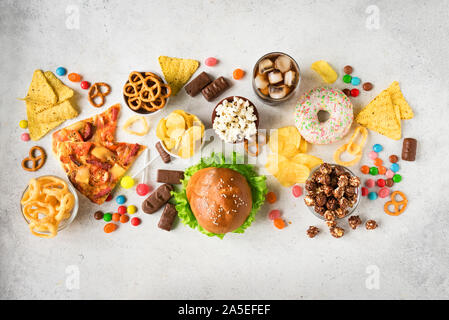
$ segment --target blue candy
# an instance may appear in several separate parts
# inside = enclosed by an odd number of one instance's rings
[[[383,149],[382,145],[378,144],[374,144],[376,145],[373,145],[373,151],[377,152],[381,152]]]
[[[67,72],[67,70],[63,67],[58,67],[56,70],[56,74],[59,76],[64,76]]]
[[[393,163],[392,165],[391,163],[390,169],[394,172],[395,172],[399,171],[399,167],[400,168],[398,164],[397,163]]]
[[[353,77],[352,76],[351,83],[353,86],[357,86],[360,85],[361,81],[361,79],[357,77]]]
[[[126,197],[123,195],[119,195],[121,196],[117,196],[116,199],[116,203],[122,205],[120,204],[124,204],[126,201]]]
[[[369,200],[376,200],[378,198],[378,194],[375,192],[369,192],[368,197]]]

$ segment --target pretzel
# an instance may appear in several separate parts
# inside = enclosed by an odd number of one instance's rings
[[[400,191],[394,191],[391,195],[391,200],[385,203],[384,208],[385,213],[392,216],[397,216],[403,213],[405,210],[407,206],[408,202],[408,200],[404,193]],[[400,195],[401,196],[401,200],[400,201],[396,201],[396,195]],[[394,211],[390,211],[389,208],[390,205],[394,206]]]
[[[35,146],[31,148],[29,152],[29,156],[23,159],[21,164],[23,169],[27,171],[33,172],[39,170],[44,164],[46,160],[46,154],[43,148],[42,148],[38,146]],[[34,157],[35,151],[39,151],[39,155]],[[30,167],[27,166],[27,162],[28,163],[31,162],[32,166]]]
[[[244,139],[244,146],[245,150],[250,156],[255,157],[259,155],[261,150],[260,150],[266,143],[266,136],[262,134],[257,134],[255,137],[255,139],[251,139],[250,143],[248,140],[249,139]],[[250,147],[256,147],[256,151],[254,153],[251,149],[250,151]],[[263,137],[263,142],[262,140],[259,144],[259,136]]]
[[[98,108],[104,105],[105,101],[105,97],[109,94],[111,90],[110,86],[106,83],[102,82],[98,83],[94,83],[89,90],[88,95],[88,99],[92,106]],[[99,97],[100,99],[100,103],[96,104],[94,100]],[[106,91],[102,93],[101,87],[106,87]]]
[[[352,136],[347,144],[345,144],[336,150],[334,154],[334,160],[337,164],[345,166],[353,166],[361,160],[363,147],[365,145],[368,133],[367,128],[360,126],[355,129],[355,130]],[[340,158],[341,154],[345,151],[356,157],[350,161],[342,161]],[[361,135],[362,139],[359,145],[355,141],[359,134]]]

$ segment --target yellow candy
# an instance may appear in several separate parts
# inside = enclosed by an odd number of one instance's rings
[[[318,73],[326,83],[333,83],[337,80],[338,76],[338,75],[331,66],[327,62],[323,60],[320,60],[315,62],[311,65],[311,69]]]
[[[128,189],[134,186],[134,179],[129,176],[124,176],[121,180],[120,184],[124,189]]]
[[[127,213],[129,214],[133,214],[137,212],[137,207],[133,205],[129,205],[127,208]]]
[[[20,128],[25,129],[28,127],[28,121],[26,120],[21,120],[19,123]]]

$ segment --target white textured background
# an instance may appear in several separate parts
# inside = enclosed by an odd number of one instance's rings
[[[0,0],[0,153],[2,168],[0,175],[0,298],[112,299],[117,298],[211,298],[291,299],[340,298],[350,299],[371,298],[449,298],[448,209],[449,205],[447,163],[449,139],[448,130],[448,5],[446,1],[192,1],[10,1]],[[289,189],[283,189],[270,177],[269,188],[278,192],[280,200],[275,206],[263,208],[253,226],[243,235],[229,235],[223,240],[209,238],[180,224],[170,233],[157,229],[160,213],[150,216],[139,213],[144,222],[138,229],[126,224],[113,234],[105,235],[102,230],[104,223],[93,220],[92,213],[98,209],[82,197],[79,215],[73,224],[52,240],[38,239],[30,234],[19,211],[20,194],[30,178],[44,174],[64,175],[51,153],[44,167],[36,174],[21,170],[20,162],[34,143],[20,141],[19,121],[25,118],[25,104],[15,98],[25,97],[34,69],[54,70],[63,65],[71,72],[78,72],[91,82],[105,81],[111,84],[113,92],[107,98],[107,105],[122,101],[121,88],[131,70],[160,71],[157,58],[160,54],[201,60],[212,55],[221,60],[216,68],[200,67],[215,76],[222,75],[230,77],[234,68],[241,67],[249,72],[260,55],[273,50],[285,51],[295,57],[302,69],[302,81],[299,94],[322,83],[317,75],[310,71],[310,64],[317,59],[327,59],[340,73],[343,65],[350,64],[355,68],[354,74],[375,84],[374,90],[353,100],[357,110],[393,81],[398,80],[416,115],[415,119],[403,122],[403,136],[418,138],[419,154],[416,162],[400,162],[403,181],[397,187],[409,196],[409,207],[403,215],[391,218],[382,212],[384,200],[364,201],[357,211],[364,218],[375,218],[380,226],[374,231],[358,230],[349,232],[338,241],[324,231],[314,239],[307,239],[305,231],[310,224],[324,228],[324,224],[308,212],[300,199],[293,199]],[[266,106],[255,98],[248,75],[243,81],[234,81],[229,94],[240,94],[256,102],[265,128],[291,125],[295,99],[277,108]],[[178,107],[195,112],[208,124],[214,103],[207,103],[201,96],[194,98],[179,94],[165,111],[151,118],[153,126],[161,116]],[[391,153],[400,154],[402,142],[396,142],[371,132],[365,151],[374,143],[384,144],[383,160]],[[291,225],[282,231],[276,230],[266,216],[270,208],[280,208]],[[74,83],[64,82],[77,89],[82,119],[99,111],[88,104],[85,92]],[[68,265],[79,269],[79,289],[66,286]],[[311,148],[311,153],[329,161],[338,145]],[[139,141],[153,148],[154,132],[142,139],[119,132],[118,138],[123,141]],[[374,4],[379,10],[379,29],[366,28],[371,15],[365,11]],[[79,29],[72,29],[66,9],[71,4],[79,13]],[[128,204],[140,205],[141,200],[127,190]],[[50,136],[36,143],[50,152]],[[119,120],[121,125],[132,113],[125,106]],[[380,286],[373,288],[365,284],[377,274]],[[172,167],[183,168],[187,165],[177,161]],[[334,86],[345,88],[339,79]],[[116,208],[111,202],[104,210]],[[366,155],[361,163],[369,163]]]

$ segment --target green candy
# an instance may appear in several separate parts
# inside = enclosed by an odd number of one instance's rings
[[[351,83],[352,77],[349,75],[347,74],[343,76],[343,82],[346,83]]]
[[[112,220],[112,214],[110,213],[105,213],[103,217],[104,221],[108,222]]]
[[[395,174],[392,179],[394,179],[392,180],[396,183],[398,183],[402,180],[402,176],[398,174]]]
[[[378,168],[376,167],[371,167],[369,170],[369,172],[372,176],[373,174],[373,176],[378,174]]]

